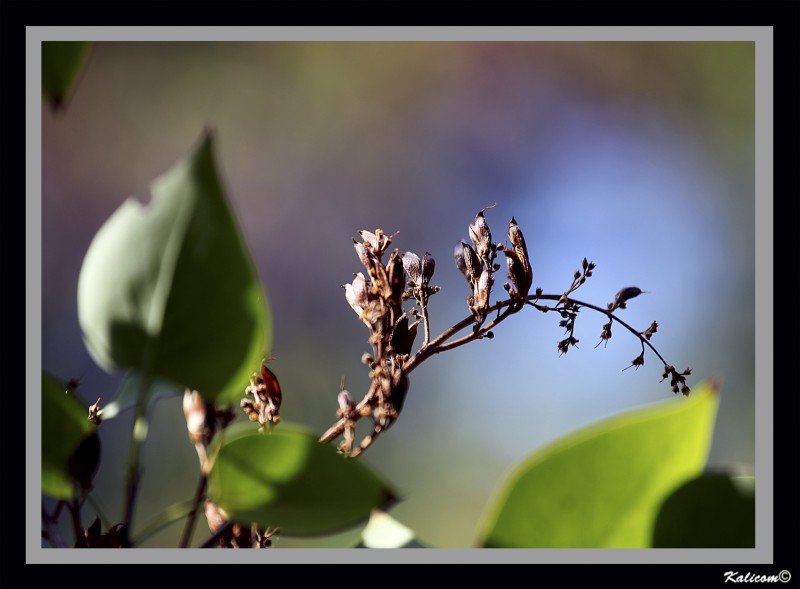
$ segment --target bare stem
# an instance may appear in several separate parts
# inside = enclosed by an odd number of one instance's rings
[[[76,546],[84,536],[84,532],[82,526],[80,518],[80,507],[78,501],[75,500],[67,504],[71,515]]]
[[[496,302],[488,308],[487,314],[509,307],[489,324],[457,340],[447,343],[449,339],[462,330],[475,323],[475,317],[470,315],[446,330],[427,345],[423,345],[415,355],[407,361],[403,367],[404,372],[409,373],[429,357],[435,354],[455,348],[480,338],[506,318],[520,309],[514,309],[512,298]],[[542,294],[538,295],[528,295],[526,303],[543,312],[552,311],[558,311],[558,306],[549,307],[536,304],[536,300],[544,300],[568,302],[576,306],[586,307],[606,315],[610,319],[617,322],[639,339],[643,345],[647,345],[666,366],[667,363],[654,346],[635,329],[608,310],[601,307],[572,298],[553,294]]]
[[[509,316],[522,310],[526,304],[542,312],[554,311],[558,313],[568,308],[574,308],[574,312],[583,307],[589,308],[602,314],[621,325],[641,341],[643,351],[646,344],[666,367],[667,362],[645,336],[615,315],[610,310],[567,296],[583,283],[577,278],[565,294],[543,294],[527,295],[524,300],[517,297],[498,301],[486,309],[486,315],[497,312],[497,317],[485,325],[478,323],[474,315],[470,315],[444,331],[434,339],[430,339],[427,311],[427,306],[420,301],[425,325],[425,341],[415,354],[405,362],[401,369],[404,374],[408,374],[423,362],[433,355],[459,347],[473,341],[486,337],[489,332]],[[370,390],[349,415],[343,417],[327,430],[320,438],[320,442],[328,443],[343,433],[347,424],[363,416],[362,409],[372,404],[381,387],[373,381]],[[348,455],[352,458],[357,457],[371,445],[383,429],[376,426],[372,433],[365,437],[360,444]],[[471,332],[457,339],[451,339],[469,326],[473,328]],[[551,307],[537,303],[543,300],[557,302]]]
[[[54,547],[64,547],[65,545],[61,537],[57,524],[58,516],[64,504],[64,501],[59,501],[53,514],[48,513],[44,505],[44,501],[42,504],[42,519],[43,523],[42,536]]]
[[[423,294],[423,298],[420,302],[424,326],[424,339],[423,346],[427,346],[430,341],[430,328],[428,312],[427,306],[428,298],[427,296]]]
[[[126,482],[126,498],[123,522],[130,534],[132,529],[131,525],[140,476],[140,448],[146,436],[147,427],[146,418],[147,408],[150,397],[149,392],[150,384],[149,380],[143,379],[140,384],[133,423],[128,456]]]
[[[199,507],[204,497],[208,479],[205,473],[201,471],[192,507],[184,527],[179,543],[179,548],[183,548],[187,547],[193,533]]]
[[[403,369],[404,373],[409,373],[429,357],[442,351],[443,345],[452,337],[464,329],[475,323],[475,319],[474,315],[470,315],[449,328],[430,342],[419,349],[417,353],[404,364]],[[498,301],[487,309],[487,314],[501,309],[511,304],[511,300]],[[485,333],[484,330],[479,330],[465,337],[465,340],[457,345],[462,345],[477,338],[476,333]],[[483,329],[487,329],[495,325],[499,322],[497,319]]]

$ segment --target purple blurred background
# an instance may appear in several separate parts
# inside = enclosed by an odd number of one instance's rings
[[[42,111],[43,368],[63,378],[79,377],[84,398],[110,401],[121,379],[96,367],[83,347],[77,317],[77,281],[82,259],[95,232],[129,194],[148,201],[150,183],[191,150],[207,125],[216,131],[218,160],[229,196],[269,296],[274,322],[273,367],[284,389],[283,417],[322,431],[334,421],[340,377],[358,398],[369,382],[359,356],[368,349],[367,332],[347,304],[341,287],[360,269],[350,241],[359,229],[401,231],[393,243],[402,251],[432,252],[438,263],[433,282],[443,288],[429,306],[434,335],[466,316],[466,284],[452,262],[452,248],[482,207],[498,203],[485,214],[498,240],[513,214],[525,234],[534,270],[534,285],[551,294],[565,291],[584,256],[598,264],[593,276],[577,293],[579,299],[604,306],[622,286],[636,285],[647,291],[619,315],[643,331],[655,318],[660,326],[652,342],[671,364],[694,369],[689,385],[709,376],[721,381],[721,406],[709,465],[753,468],[755,391],[754,252],[754,43],[736,42],[387,42],[139,43],[95,43],[76,91],[63,112]],[[529,311],[501,324],[494,340],[481,341],[429,360],[411,375],[411,387],[401,420],[362,457],[395,484],[404,498],[390,513],[438,547],[471,547],[488,498],[511,467],[542,444],[616,412],[673,397],[653,354],[638,371],[621,372],[641,350],[638,342],[617,328],[608,346],[595,349],[604,317],[584,310],[575,325],[580,347],[559,358],[556,343],[563,336],[556,316]],[[198,466],[176,397],[155,405],[136,528],[143,527],[152,511],[191,497]],[[121,512],[122,473],[131,415],[125,413],[101,429],[105,455],[97,481],[97,501],[114,521]],[[173,525],[150,539],[150,546],[174,546],[181,528]],[[280,538],[278,546],[310,546],[316,543]]]

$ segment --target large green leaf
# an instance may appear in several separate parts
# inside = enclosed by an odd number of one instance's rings
[[[42,95],[56,107],[61,105],[71,92],[88,54],[91,44],[87,42],[57,41],[43,41],[41,45],[42,73]]]
[[[206,134],[195,152],[152,185],[152,202],[146,206],[134,199],[127,199],[95,235],[81,267],[78,289],[78,313],[86,344],[93,358],[106,370],[137,369],[147,383],[158,377],[200,391],[206,400],[229,404],[242,394],[250,376],[267,352],[269,333],[267,301],[216,172],[211,134]]]
[[[664,501],[658,514],[653,535],[653,546],[676,548],[755,548],[755,478],[751,476],[735,476],[725,473],[710,473],[689,481],[677,489]]]
[[[70,474],[69,461],[80,444],[95,430],[88,418],[88,407],[83,407],[77,399],[65,392],[65,385],[49,374],[42,373],[42,446],[41,477],[42,493],[60,499],[73,499],[75,492],[75,484]]]
[[[487,547],[641,548],[650,546],[653,527],[660,504],[676,487],[701,472],[707,458],[718,404],[717,391],[713,385],[705,383],[696,387],[688,399],[681,397],[614,417],[574,433],[536,452],[517,467],[496,494],[482,528],[480,543]]]
[[[319,443],[316,436],[295,428],[285,428],[283,424],[272,432],[259,433],[252,426],[247,432],[231,435],[227,432],[218,450],[212,451],[214,462],[209,478],[209,496],[234,521],[245,524],[257,522],[262,526],[279,527],[282,535],[319,535],[332,533],[366,520],[373,508],[382,508],[394,501],[394,496],[387,484],[361,461],[344,459],[332,446]]]

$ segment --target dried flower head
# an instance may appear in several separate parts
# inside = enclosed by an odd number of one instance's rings
[[[99,396],[95,403],[89,406],[88,411],[88,417],[89,421],[95,425],[99,425],[102,421],[102,417],[103,411],[100,407],[100,402],[101,398]]]
[[[277,425],[280,421],[280,408],[282,401],[282,391],[278,380],[274,373],[266,366],[266,360],[262,362],[260,375],[254,372],[250,379],[250,385],[245,389],[246,397],[239,403],[251,421],[257,421],[262,428],[265,424]]]

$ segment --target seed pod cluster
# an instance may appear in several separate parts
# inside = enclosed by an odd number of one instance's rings
[[[499,265],[494,263],[497,251],[503,251],[507,263],[510,282],[503,285],[512,297],[512,304],[520,308],[525,302],[533,282],[533,273],[523,234],[514,216],[509,222],[508,237],[511,246],[507,247],[492,242],[492,235],[483,210],[477,213],[474,222],[467,227],[472,245],[462,240],[457,243],[454,250],[454,259],[456,266],[466,279],[472,292],[467,298],[469,307],[479,325],[485,320],[490,301],[491,289],[494,283],[493,272],[499,269]]]
[[[440,290],[430,284],[435,268],[435,260],[428,251],[421,257],[410,251],[402,255],[394,248],[385,264],[381,261],[390,247],[393,238],[379,229],[374,232],[360,231],[361,241],[354,240],[354,249],[366,272],[358,272],[351,283],[343,285],[347,302],[369,330],[373,353],[365,355],[364,361],[370,368],[371,387],[364,400],[356,406],[345,391],[339,391],[337,415],[341,424],[332,430],[345,436],[339,450],[349,456],[356,456],[381,431],[389,427],[400,412],[408,385],[408,378],[403,372],[403,365],[410,355],[417,333],[420,320],[412,321],[403,309],[403,301],[414,298],[420,306],[423,318],[427,317],[427,299]],[[358,447],[353,448],[355,420],[369,415],[373,420],[373,430]],[[420,312],[412,308],[412,316],[418,317]]]

